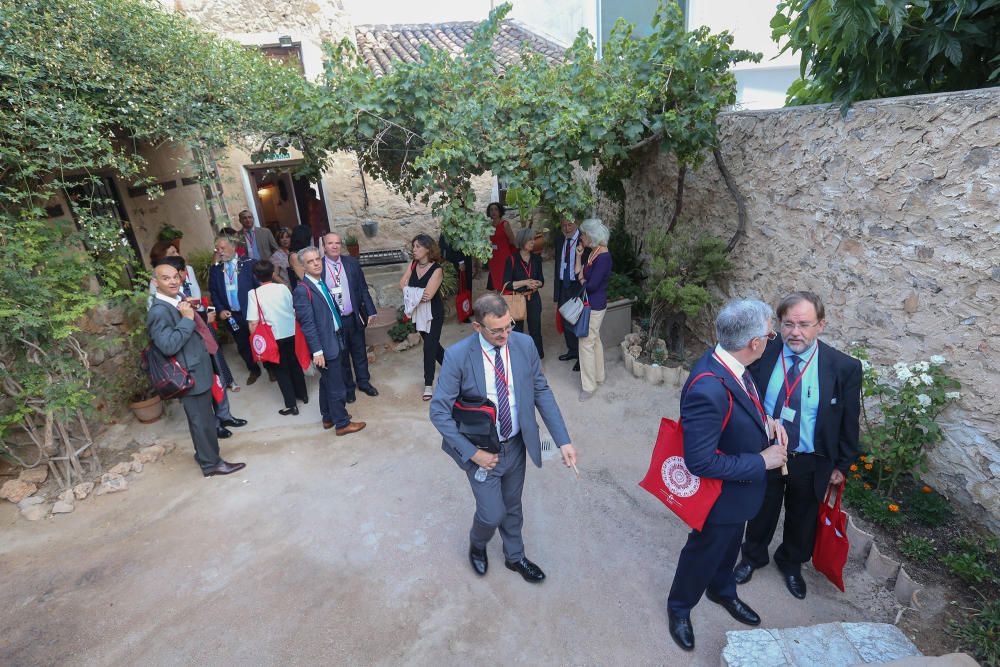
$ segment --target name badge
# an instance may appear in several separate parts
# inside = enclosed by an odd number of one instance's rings
[[[796,410],[792,409],[788,406],[784,406],[781,411],[780,416],[781,420],[785,422],[792,423],[795,421],[796,414]]]
[[[339,286],[335,287],[328,290],[334,295],[341,295],[343,292],[343,288]]]
[[[496,244],[491,244],[492,246],[492,248],[495,252],[498,248],[498,245]]]

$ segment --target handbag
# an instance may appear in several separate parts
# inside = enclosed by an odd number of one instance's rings
[[[296,320],[295,345],[295,353],[299,364],[303,371],[309,369],[312,363],[312,355],[309,349],[308,343],[303,332],[298,320]]]
[[[213,401],[217,404],[221,403],[225,397],[225,389],[222,384],[220,376],[217,374],[213,374],[213,382],[211,390]]]
[[[574,326],[581,316],[584,308],[584,298],[583,300],[584,290],[581,285],[581,294],[568,300],[558,307],[558,311],[564,322],[564,326],[567,324]]]
[[[847,514],[841,510],[841,499],[845,483],[841,483],[837,488],[836,500],[832,506],[829,501],[833,486],[829,487],[824,501],[820,506],[817,517],[817,527],[812,559],[815,569],[825,575],[839,590],[844,591],[843,571],[848,558],[849,544],[846,528]]]
[[[585,292],[583,298],[584,306],[579,318],[573,327],[573,332],[577,338],[587,338],[589,335],[589,327],[591,315],[591,308]]]
[[[722,481],[718,479],[700,478],[689,471],[684,460],[683,430],[680,422],[662,418],[650,465],[646,475],[639,485],[657,498],[694,530],[701,531],[712,508],[721,493]],[[733,400],[729,393],[729,409],[723,421],[721,430],[725,430],[732,412]],[[687,389],[704,376],[717,377],[707,372],[695,377]]]
[[[195,385],[194,379],[184,367],[172,356],[168,358],[154,345],[150,344],[141,353],[141,368],[148,374],[153,390],[164,400],[183,396],[192,390]]]
[[[254,356],[254,361],[277,363],[280,361],[280,354],[278,348],[277,343],[270,325],[265,321],[265,317],[259,297],[258,291],[256,288],[254,291],[258,307],[260,318],[250,341]]]
[[[458,321],[461,323],[465,322],[472,314],[472,310],[471,291],[466,288],[465,272],[463,268],[459,273],[458,281],[460,288],[455,298],[455,304]]]
[[[507,304],[511,316],[514,321],[522,321],[526,319],[527,315],[526,300],[523,294],[513,292],[512,282],[504,283],[498,293],[504,300]],[[506,290],[508,285],[511,285],[511,293],[507,295]],[[513,257],[511,257],[511,271],[513,276]]]
[[[498,454],[500,450],[500,441],[496,429],[496,405],[487,398],[468,398],[460,397],[453,403],[452,416],[456,423],[459,432],[467,438],[478,448],[493,454]]]

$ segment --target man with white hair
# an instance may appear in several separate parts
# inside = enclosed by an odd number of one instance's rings
[[[712,508],[701,531],[693,530],[681,552],[668,599],[668,619],[670,636],[685,651],[694,650],[694,635],[689,613],[704,594],[740,622],[754,626],[759,625],[760,617],[737,596],[733,572],[746,522],[755,516],[763,501],[766,485],[766,471],[781,467],[786,461],[786,436],[783,429],[765,413],[761,397],[746,367],[761,357],[769,340],[777,338],[772,326],[772,309],[758,300],[735,300],[727,303],[719,313],[715,325],[718,344],[695,363],[681,394],[681,422],[683,429],[685,465],[694,476],[722,480],[721,493]]]

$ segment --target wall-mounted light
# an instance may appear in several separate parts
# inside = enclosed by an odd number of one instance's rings
[[[279,37],[279,46],[287,48],[293,46],[292,36],[284,35]]]
[[[266,196],[265,195],[269,194],[271,186],[269,184],[268,186],[260,187],[257,192],[259,197],[263,198]]]

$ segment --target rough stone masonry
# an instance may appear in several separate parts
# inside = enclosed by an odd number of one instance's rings
[[[962,399],[941,417],[947,437],[931,454],[931,468],[925,479],[965,506],[980,506],[992,530],[1000,532],[1000,240],[1000,89],[994,89],[869,101],[856,104],[844,118],[836,107],[813,106],[764,111],[727,112],[719,117],[719,144],[730,172],[746,200],[748,216],[747,236],[733,253],[735,268],[725,288],[726,296],[754,296],[772,302],[791,289],[812,289],[828,302],[826,338],[843,349],[854,341],[867,347],[877,365],[924,360],[936,353],[948,358],[947,371],[962,382]],[[652,156],[626,185],[628,225],[640,234],[669,220],[674,204],[677,165],[667,156]],[[736,230],[736,208],[711,154],[699,168],[687,174],[681,223],[706,225],[725,240]],[[604,203],[603,217],[616,220],[615,208]],[[698,327],[707,339],[708,317]]]

